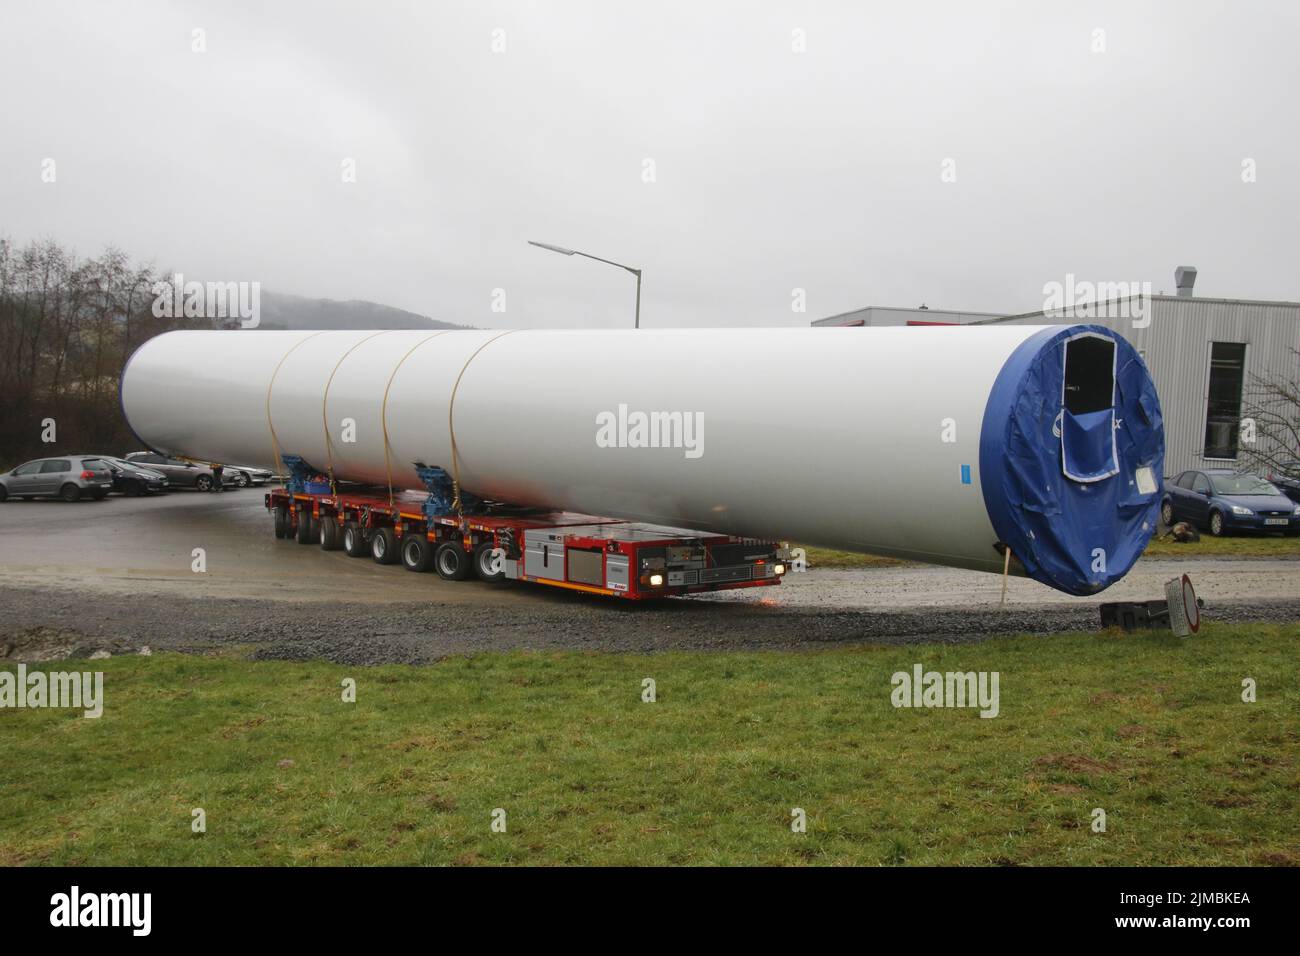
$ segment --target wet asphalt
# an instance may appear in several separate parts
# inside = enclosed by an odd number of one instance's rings
[[[1104,601],[1162,598],[1164,581],[1188,571],[1207,605],[1206,618],[1233,622],[1300,620],[1300,561],[1145,559],[1122,581],[1097,598],[1073,598],[1026,579],[1010,579],[1006,607],[999,606],[1001,579],[996,575],[920,566],[849,570],[812,569],[773,587],[654,602],[627,602],[516,583],[453,582],[274,538],[260,489],[211,494],[183,491],[138,500],[113,496],[101,502],[0,502],[0,660],[36,660],[161,650],[201,653],[239,648],[255,658],[322,659],[351,664],[427,663],[452,655],[513,650],[663,651],[815,648],[846,645],[973,641],[1007,633],[1049,634],[1099,628],[1098,605]],[[199,548],[204,570],[194,570]]]

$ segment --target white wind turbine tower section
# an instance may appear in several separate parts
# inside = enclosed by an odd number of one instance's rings
[[[416,465],[438,466],[457,476],[461,487],[483,498],[732,534],[775,538],[1001,573],[1007,545],[1016,570],[1068,593],[1093,594],[1128,572],[1154,530],[1164,454],[1159,402],[1145,364],[1123,337],[1096,326],[988,327],[454,331],[177,331],[148,340],[129,360],[122,377],[122,405],[137,438],[162,454],[283,469],[282,456],[296,456],[338,479],[419,490]]]

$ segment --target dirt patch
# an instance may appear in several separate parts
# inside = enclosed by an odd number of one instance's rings
[[[1238,794],[1229,794],[1209,801],[1210,805],[1222,809],[1228,809],[1244,807],[1253,805],[1254,801],[1250,798],[1244,795]]]
[[[0,640],[0,660],[17,663],[31,663],[71,659],[94,659],[123,654],[148,653],[148,649],[125,639],[88,635],[77,629],[55,626],[36,625],[20,629],[6,630]]]
[[[1087,776],[1091,776],[1114,771],[1118,768],[1113,763],[1099,761],[1083,755],[1075,754],[1048,754],[1035,759],[1034,766],[1042,769],[1082,774]]]
[[[1277,852],[1267,852],[1255,855],[1251,860],[1254,864],[1267,866],[1300,866],[1300,856],[1293,852],[1279,851]]]
[[[430,808],[433,812],[442,813],[449,813],[457,810],[457,804],[455,800],[437,793],[432,793],[423,799],[424,805]]]
[[[249,731],[258,727],[265,723],[266,718],[260,716],[238,724],[230,726],[224,729],[221,734],[223,739],[232,739],[237,735]]]

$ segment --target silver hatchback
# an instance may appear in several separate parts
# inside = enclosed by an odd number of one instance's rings
[[[83,456],[65,456],[30,461],[0,475],[0,502],[12,497],[28,500],[39,497],[59,497],[67,501],[76,501],[86,496],[97,500],[105,497],[113,487],[112,474],[107,464],[99,458]]]
[[[194,488],[200,491],[210,491],[215,483],[214,471],[209,466],[164,456],[153,452],[140,451],[127,454],[125,460],[136,466],[160,473],[166,478],[169,485],[173,487]],[[223,471],[222,486],[237,486],[241,484],[239,474],[227,468]]]

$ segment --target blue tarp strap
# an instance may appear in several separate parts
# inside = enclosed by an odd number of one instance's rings
[[[306,493],[306,486],[308,481],[315,476],[318,472],[301,457],[293,455],[281,455],[282,460],[288,471],[289,477],[286,488],[292,493]]]

